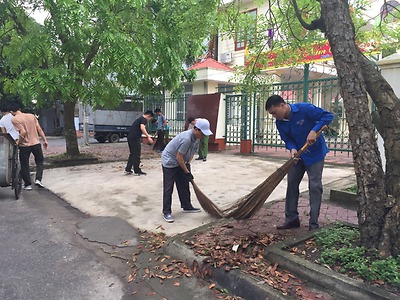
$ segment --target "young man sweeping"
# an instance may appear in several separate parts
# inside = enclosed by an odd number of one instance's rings
[[[328,151],[323,135],[317,136],[317,132],[325,125],[330,124],[333,119],[332,113],[308,103],[303,103],[287,104],[280,95],[273,95],[268,98],[266,104],[266,109],[276,120],[276,125],[281,137],[290,152],[292,159],[306,142],[310,145],[306,152],[302,154],[299,160],[289,171],[287,177],[287,187],[285,209],[285,221],[282,225],[278,225],[276,229],[287,229],[300,227],[300,223],[298,209],[299,187],[301,181],[306,171],[309,179],[310,210],[309,223],[309,231],[319,227],[318,221],[322,197],[322,175],[324,163],[324,159]]]

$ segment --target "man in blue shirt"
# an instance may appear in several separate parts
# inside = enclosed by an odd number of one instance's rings
[[[287,229],[300,227],[300,223],[298,209],[299,185],[306,171],[309,179],[310,212],[309,223],[309,231],[319,227],[318,221],[322,197],[322,174],[324,163],[324,159],[328,151],[323,135],[317,137],[316,133],[325,125],[330,124],[333,119],[333,114],[310,103],[305,103],[287,104],[278,94],[268,97],[265,108],[276,120],[276,125],[280,135],[293,158],[299,149],[307,142],[310,146],[301,156],[298,162],[289,170],[287,180],[287,187],[285,209],[285,222],[281,225],[277,226],[277,229]]]
[[[174,184],[176,184],[177,189],[182,208],[184,212],[193,213],[201,212],[199,208],[194,208],[191,203],[189,186],[189,182],[193,179],[191,172],[189,163],[197,150],[199,140],[206,136],[212,135],[209,122],[207,119],[197,119],[194,128],[180,133],[169,142],[165,148],[162,154],[163,186],[163,217],[166,222],[172,223],[174,220],[172,216],[172,211],[171,207],[172,203],[172,196]]]

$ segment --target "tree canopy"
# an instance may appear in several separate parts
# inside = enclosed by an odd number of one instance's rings
[[[79,101],[99,105],[111,107],[123,99],[130,93],[150,94],[165,89],[173,91],[180,88],[183,80],[193,75],[184,68],[183,62],[199,56],[204,49],[203,42],[215,20],[218,2],[213,0],[192,1],[188,0],[170,1],[155,0],[145,1],[138,0],[94,1],[85,0],[79,1],[64,0],[60,1],[49,0],[25,1],[12,0],[2,3],[0,35],[3,41],[1,54],[6,66],[13,76],[3,77],[4,89],[17,94],[26,102],[36,100],[39,106],[51,99],[60,100],[64,105],[65,130],[68,154],[76,156],[79,152],[73,120],[75,104]],[[28,9],[33,10],[40,9],[49,13],[43,25],[36,23],[27,13]]]

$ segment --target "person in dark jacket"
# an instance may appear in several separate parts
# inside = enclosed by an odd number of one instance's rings
[[[154,114],[151,110],[148,110],[140,117],[134,121],[131,127],[130,131],[128,135],[128,142],[130,153],[127,164],[125,170],[125,174],[128,175],[134,173],[135,176],[146,175],[146,173],[142,171],[140,167],[141,149],[141,138],[143,133],[147,137],[149,144],[153,144],[153,140],[148,133],[145,126],[146,126],[147,122],[153,118]],[[131,170],[133,166],[133,171]]]
[[[303,103],[287,104],[280,95],[273,95],[268,98],[266,104],[266,110],[276,118],[276,125],[280,135],[290,153],[293,158],[297,152],[306,142],[310,145],[306,152],[302,154],[299,160],[289,171],[287,177],[287,187],[285,207],[285,222],[281,225],[277,226],[277,229],[287,229],[300,227],[300,223],[298,209],[299,187],[305,173],[307,172],[309,183],[310,209],[309,224],[309,231],[319,227],[318,221],[322,197],[322,175],[324,163],[324,159],[329,150],[322,134],[318,138],[316,134],[324,125],[329,125],[333,119],[333,114],[310,103]]]

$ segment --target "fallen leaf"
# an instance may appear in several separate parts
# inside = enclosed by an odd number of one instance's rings
[[[380,285],[384,285],[386,283],[384,281],[378,280],[374,280],[374,282]]]
[[[180,282],[174,281],[173,285],[176,286],[180,286]]]
[[[210,284],[208,288],[211,289],[215,287],[216,285],[217,284],[213,283],[211,284]]]
[[[128,278],[128,282],[130,282],[136,277],[136,273],[133,273],[129,275]]]

